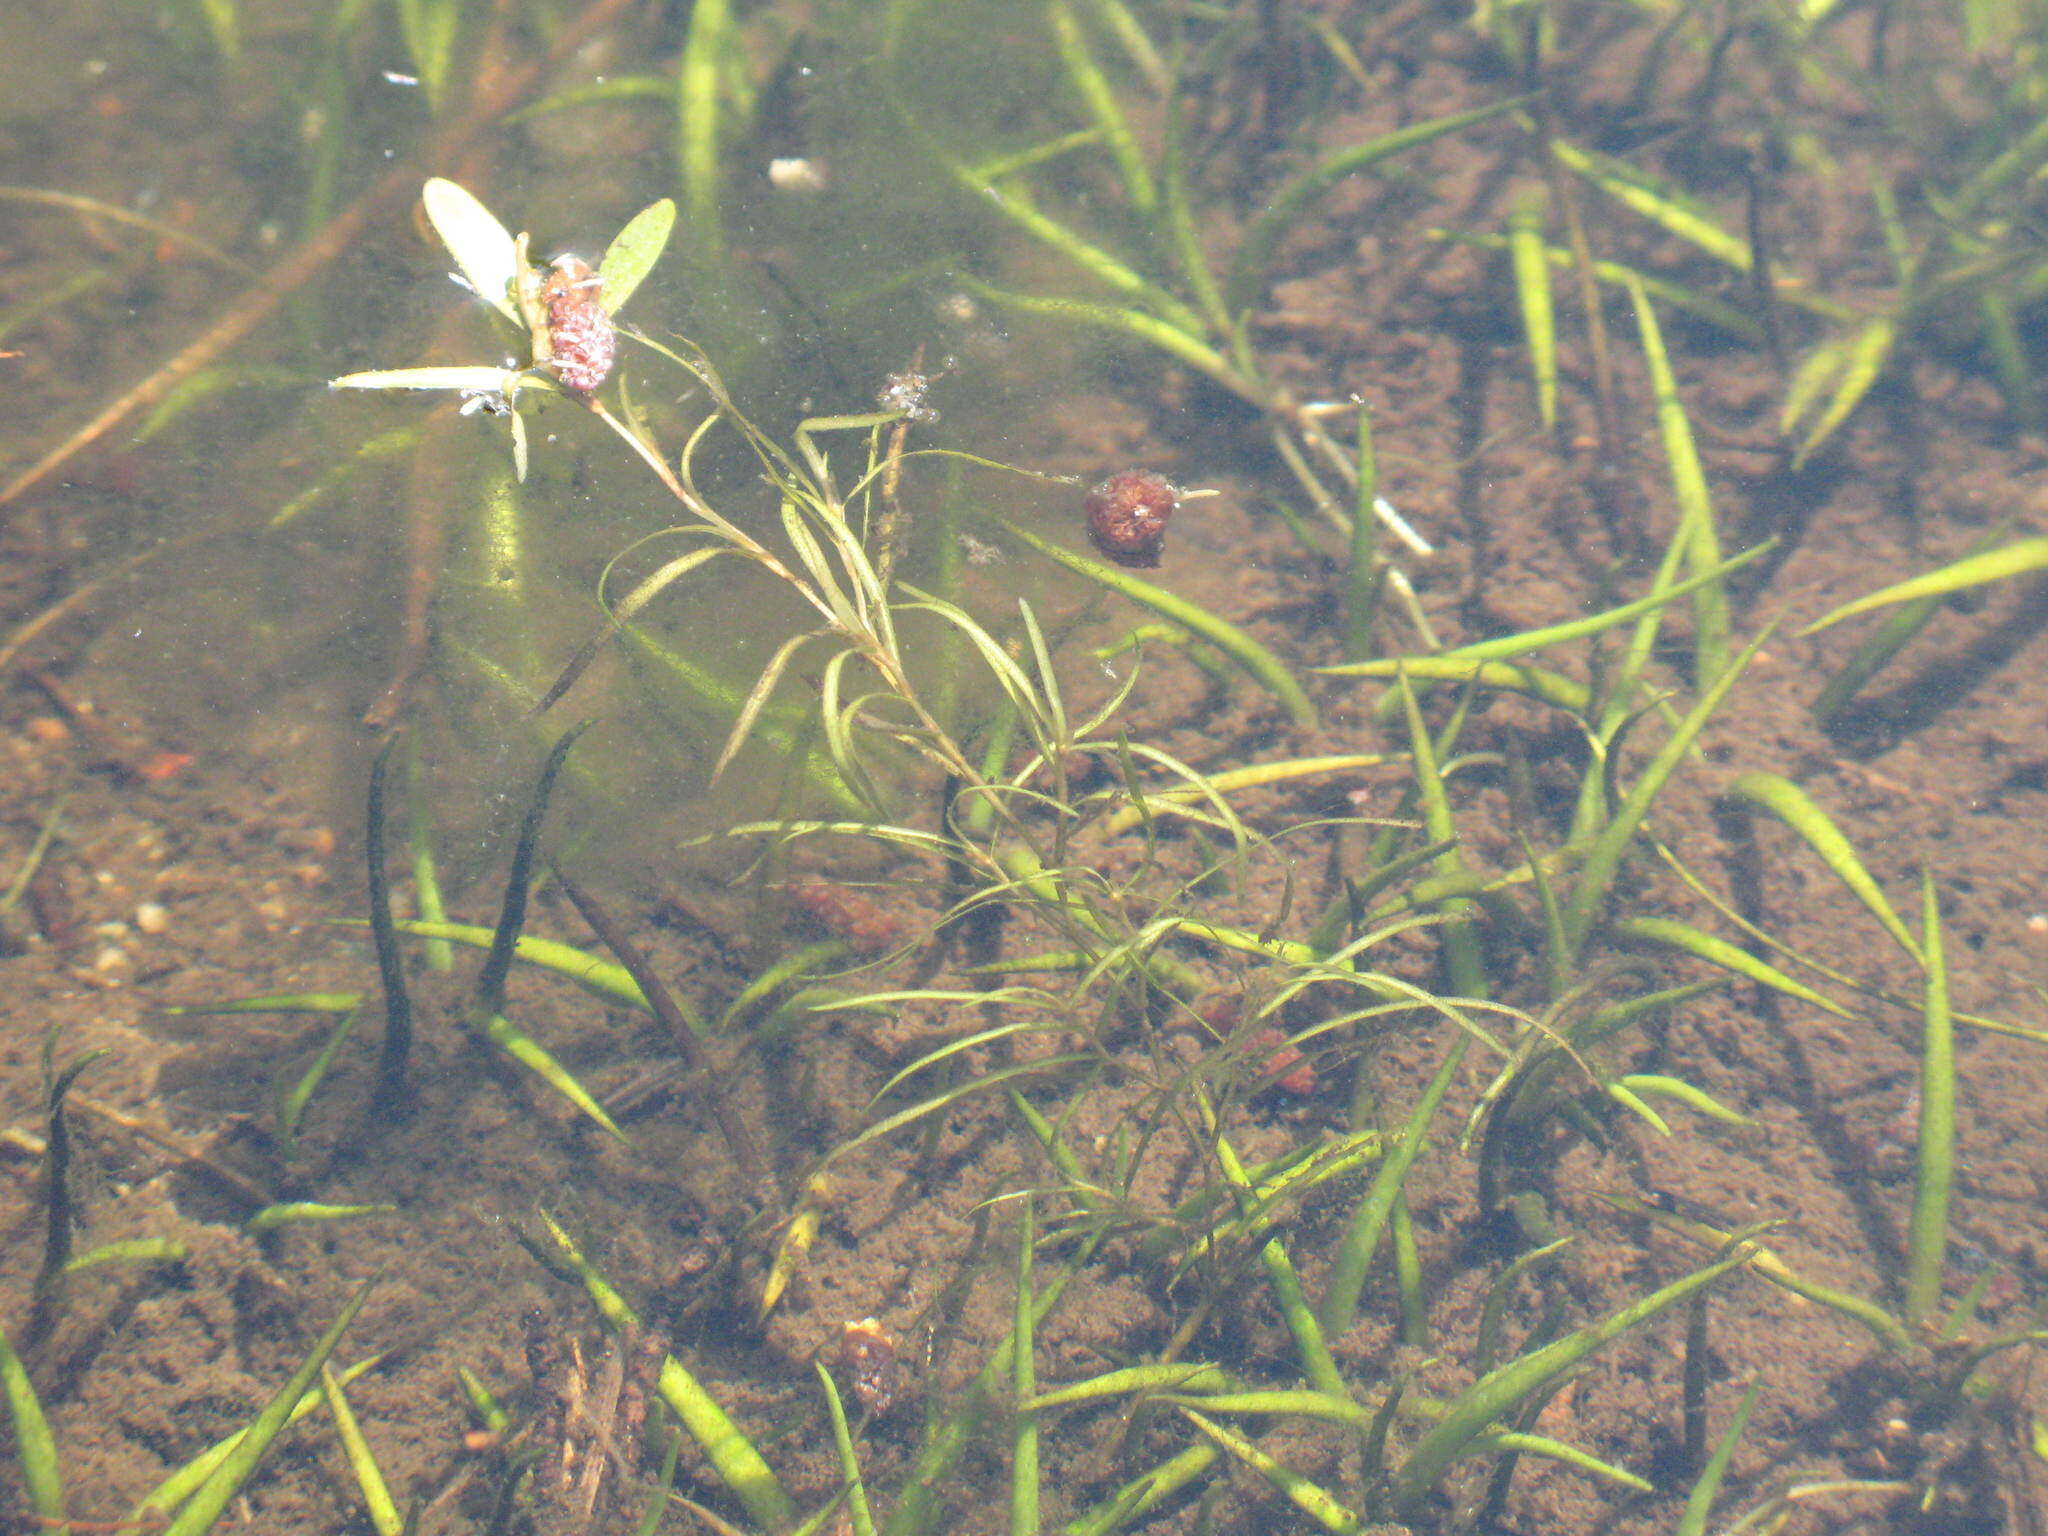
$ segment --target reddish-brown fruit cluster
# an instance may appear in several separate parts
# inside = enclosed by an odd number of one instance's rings
[[[834,936],[866,955],[886,952],[898,942],[903,928],[898,917],[859,891],[819,879],[793,880],[787,888],[791,901],[804,914]]]
[[[1089,493],[1083,505],[1090,538],[1096,549],[1119,565],[1136,568],[1157,568],[1166,528],[1178,505],[1178,491],[1161,476],[1142,470],[1126,470],[1108,478]]]
[[[1319,1085],[1313,1066],[1301,1051],[1290,1045],[1284,1031],[1270,1026],[1255,1031],[1248,1043],[1251,1052],[1267,1052],[1260,1069],[1261,1080],[1291,1095],[1302,1097],[1313,1096]]]
[[[614,322],[601,302],[602,278],[576,256],[558,256],[540,291],[545,306],[552,366],[564,388],[586,396],[600,388],[614,365],[617,343]]]
[[[872,1417],[884,1416],[901,1396],[909,1382],[897,1341],[884,1330],[875,1318],[868,1318],[844,1324],[837,1357],[859,1405]]]

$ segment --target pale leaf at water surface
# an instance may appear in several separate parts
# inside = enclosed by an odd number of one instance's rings
[[[519,265],[516,242],[498,219],[462,186],[438,176],[425,182],[421,198],[430,222],[474,291],[515,324],[520,323],[511,296]]]

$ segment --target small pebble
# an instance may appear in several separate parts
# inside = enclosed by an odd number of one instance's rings
[[[168,913],[164,906],[156,902],[143,902],[135,909],[134,926],[146,935],[159,935],[165,932],[169,925]]]

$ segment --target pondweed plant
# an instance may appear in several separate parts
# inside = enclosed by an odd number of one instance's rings
[[[1556,1251],[1541,1201],[1518,1208],[1535,1249],[1497,1279],[1472,1383],[1443,1400],[1407,1378],[1359,1384],[1339,1364],[1331,1342],[1350,1328],[1375,1257],[1389,1242],[1411,1342],[1428,1341],[1405,1182],[1471,1052],[1491,1060],[1493,1081],[1471,1112],[1495,1169],[1515,1130],[1563,1106],[1573,1079],[1669,1135],[1656,1098],[1740,1123],[1683,1080],[1594,1064],[1619,1033],[1689,994],[1684,988],[1598,1002],[1574,975],[1602,930],[1624,853],[1643,839],[1656,800],[1764,637],[1727,659],[1702,657],[1700,699],[1673,720],[1670,735],[1626,791],[1615,780],[1659,618],[1669,604],[1718,586],[1745,558],[1721,559],[1707,507],[1678,469],[1686,514],[1645,599],[1541,634],[1516,636],[1496,652],[1520,657],[1621,630],[1627,649],[1598,696],[1585,685],[1482,648],[1332,669],[1391,677],[1407,724],[1410,800],[1346,892],[1305,941],[1220,924],[1200,912],[1203,879],[1161,881],[1160,822],[1190,821],[1223,841],[1222,873],[1241,871],[1273,846],[1242,821],[1230,795],[1246,785],[1358,766],[1360,757],[1301,760],[1206,777],[1115,726],[1135,673],[1086,719],[1069,714],[1052,645],[1029,603],[1005,638],[960,606],[892,576],[884,513],[902,458],[896,411],[806,420],[785,448],[741,414],[704,357],[648,343],[697,382],[711,409],[672,462],[624,395],[616,410],[598,394],[607,381],[558,324],[566,308],[580,323],[609,323],[612,256],[587,283],[602,298],[546,289],[523,245],[459,188],[437,181],[427,191],[434,222],[482,298],[510,318],[526,306],[530,369],[416,369],[349,375],[341,387],[453,390],[511,419],[516,452],[525,412],[547,397],[569,395],[618,438],[686,511],[668,537],[684,545],[612,608],[539,705],[564,699],[615,638],[715,562],[741,560],[793,593],[812,625],[788,637],[738,704],[716,771],[750,740],[801,659],[816,667],[816,738],[854,813],[819,817],[799,809],[727,834],[766,841],[864,840],[952,872],[949,928],[989,911],[1027,923],[1054,946],[977,967],[1015,978],[992,990],[848,988],[845,979],[796,994],[829,1011],[972,1008],[977,1022],[893,1074],[849,1139],[813,1157],[768,1266],[764,1312],[803,1262],[829,1169],[897,1132],[935,1121],[971,1097],[1004,1088],[1051,1176],[1027,1209],[1042,1209],[1042,1236],[1027,1218],[1017,1268],[1016,1328],[963,1398],[931,1423],[886,1528],[904,1536],[931,1528],[935,1491],[994,1412],[1014,1425],[1010,1502],[1017,1531],[1037,1530],[1041,1433],[1054,1417],[1133,1396],[1172,1411],[1196,1437],[1071,1528],[1109,1532],[1210,1475],[1220,1458],[1250,1468],[1326,1529],[1437,1520],[1442,1490],[1483,1456],[1497,1464],[1456,1507],[1479,1511],[1506,1496],[1508,1469],[1523,1455],[1559,1459],[1596,1477],[1644,1488],[1642,1479],[1529,1428],[1549,1390],[1600,1348],[1759,1258],[1744,1234],[1730,1234],[1707,1267],[1578,1327],[1553,1317],[1512,1354],[1503,1348],[1501,1310],[1517,1280]],[[1583,719],[1597,750],[1565,845],[1502,877],[1480,877],[1461,856],[1449,786],[1477,686],[1518,690]],[[1249,1167],[1235,1151],[1227,1116],[1273,1047],[1253,1043],[1260,1026],[1309,1016],[1286,1047],[1338,1055],[1403,1020],[1436,1018],[1454,1040],[1425,1092],[1399,1130],[1381,1131],[1362,1100],[1353,1135]],[[1207,1299],[1154,1361],[1045,1391],[1031,1362],[1032,1338],[1070,1276],[1111,1238],[1136,1238],[1170,1283],[1200,1276]],[[519,932],[546,788],[568,751],[555,749],[516,852],[504,913],[491,931],[440,922],[398,922],[401,933],[488,947],[474,1019],[502,1049],[518,1032],[501,1015],[505,970],[517,958],[716,1039],[562,877],[619,963]],[[767,1460],[675,1355],[663,1363],[659,1391],[733,1496],[763,1531],[790,1528],[796,1510]],[[1257,1273],[1290,1333],[1304,1388],[1245,1380],[1188,1352],[1242,1276]],[[1306,724],[1313,712],[1287,668],[1238,629],[1154,588],[1015,527],[1000,531],[1137,602],[1149,604],[1223,651]],[[1193,1023],[1202,972],[1179,957],[1189,944],[1271,971],[1270,987],[1192,1066],[1161,1049],[1157,1022]],[[994,722],[972,749],[923,694],[906,625],[933,624],[975,662],[995,700]],[[1274,1415],[1343,1428],[1364,1453],[1364,1478],[1350,1494],[1313,1480],[1262,1450],[1230,1420]],[[783,542],[776,548],[718,508],[699,478],[701,445],[718,429],[738,433],[774,496]],[[1537,897],[1550,1006],[1540,1015],[1488,999],[1507,983],[1483,936],[1516,918],[1507,893],[1526,885]],[[1061,1123],[1110,1080],[1111,1050],[1147,1040],[1155,1064],[1114,1145],[1093,1156],[1076,1154]],[[1312,1304],[1285,1227],[1363,1174],[1367,1189]],[[1140,1194],[1135,1178],[1169,1131],[1205,1151],[1204,1194],[1169,1210]],[[636,1327],[632,1309],[558,1224],[538,1244],[620,1330]],[[1374,960],[1392,939],[1439,929],[1453,995],[1442,996]],[[828,1379],[847,1489],[796,1529],[811,1529],[845,1501],[858,1530],[878,1528],[845,1419]],[[1078,850],[1093,827],[1143,831],[1145,855],[1129,877],[1095,865]],[[729,1025],[826,958],[773,965],[725,1011]],[[1416,689],[1466,685],[1447,725],[1426,724]],[[907,812],[919,779],[936,773],[949,788],[936,823]],[[848,488],[822,445],[830,433],[861,433]],[[565,1073],[553,1085],[603,1126],[596,1099]],[[1037,1255],[1073,1248],[1071,1265],[1041,1285]],[[1066,1089],[1066,1108],[1049,1117],[1032,1102],[1033,1088]],[[1082,793],[1075,765],[1094,761],[1113,789]],[[966,1075],[969,1053],[1015,1052],[1006,1065]],[[1503,1207],[1538,1184],[1496,1178]],[[1666,432],[1683,460],[1682,416]]]
[[[826,1015],[942,1017],[941,1042],[913,1047],[838,1141],[755,1147],[713,1107],[754,1214],[750,1311],[785,1309],[854,1157],[937,1137],[954,1110],[1008,1111],[1041,1171],[991,1181],[975,1254],[1014,1242],[1007,1337],[951,1364],[954,1390],[934,1389],[903,1474],[871,1477],[878,1437],[822,1370],[815,1431],[835,1446],[838,1490],[798,1484],[788,1451],[724,1403],[684,1344],[661,1357],[656,1390],[696,1446],[724,1524],[765,1531],[941,1529],[997,1456],[1010,1529],[1042,1529],[1045,1473],[1095,1414],[1152,1464],[1066,1525],[1078,1533],[1123,1530],[1248,1473],[1329,1531],[1381,1518],[1444,1531],[1484,1524],[1519,1464],[1540,1457],[1639,1493],[1649,1479],[1534,1421],[1554,1388],[1660,1313],[1757,1277],[1816,1296],[1759,1232],[1645,1212],[1701,1247],[1703,1267],[1575,1320],[1564,1296],[1572,1259],[1551,1169],[1567,1137],[1618,1140],[1617,1121],[1684,1145],[1690,1115],[1742,1132],[1745,1120],[1691,1081],[1640,1066],[1639,1032],[1710,984],[1666,986],[1650,950],[1854,1019],[1905,1005],[1923,1028],[1919,1171],[1896,1294],[1817,1297],[1868,1330],[1932,1405],[1984,1403],[1995,1363],[2035,1340],[2026,1328],[1967,1338],[1971,1299],[1944,1292],[1955,1024],[2031,1034],[1949,1008],[1937,903],[1902,923],[1841,833],[1788,782],[1749,774],[1726,796],[1789,825],[1921,969],[1922,995],[1900,997],[1794,953],[1713,891],[1663,834],[1665,788],[1689,768],[1770,629],[1743,635],[1730,585],[1762,552],[1725,552],[1657,322],[1686,296],[1650,275],[1602,269],[1631,298],[1680,520],[1644,593],[1588,617],[1444,650],[1419,622],[1413,654],[1369,660],[1380,555],[1372,420],[1341,436],[1277,385],[1245,322],[1286,225],[1338,178],[1516,103],[1431,121],[1314,165],[1261,205],[1231,271],[1196,249],[1172,71],[1117,0],[1036,6],[1079,127],[1044,144],[988,159],[907,108],[909,131],[963,189],[1098,285],[1094,298],[975,292],[1153,347],[1250,403],[1301,486],[1350,540],[1350,664],[1314,681],[1228,621],[1017,522],[967,525],[1161,617],[1153,632],[1208,648],[1229,686],[1247,676],[1304,732],[1338,688],[1371,688],[1399,746],[1200,771],[1125,727],[1139,672],[1085,705],[1058,624],[1031,603],[988,617],[942,580],[906,583],[896,541],[909,420],[895,407],[763,430],[693,346],[649,340],[706,410],[680,446],[606,364],[619,308],[656,259],[674,214],[661,202],[630,223],[595,272],[534,267],[524,244],[450,181],[429,183],[428,211],[481,300],[509,323],[531,366],[385,370],[339,383],[450,392],[508,430],[522,472],[535,412],[597,422],[675,500],[679,521],[607,572],[593,634],[559,669],[530,629],[519,653],[462,656],[554,740],[519,836],[496,924],[450,922],[421,880],[418,918],[393,918],[386,831],[408,753],[392,747],[371,775],[371,924],[384,985],[379,1100],[398,1106],[417,1072],[402,944],[465,945],[486,955],[459,1022],[621,1145],[634,1129],[518,1022],[507,974],[521,962],[661,1021],[697,1093],[811,1042]],[[943,907],[920,957],[959,945],[958,981],[872,971],[841,942],[778,947],[765,921],[737,990],[720,999],[669,988],[563,851],[541,851],[549,792],[593,750],[567,725],[614,654],[662,669],[724,733],[715,774],[755,757],[787,765],[791,788],[775,812],[720,834],[758,848],[767,890],[816,849],[853,839],[923,872]],[[1488,699],[1504,691],[1537,701],[1587,744],[1560,814],[1519,824],[1521,856],[1486,868],[1466,845],[1462,790],[1527,771],[1487,728]],[[1472,1153],[1486,1235],[1503,1250],[1476,1326],[1440,1331],[1409,1174]],[[1066,1380],[1041,1344],[1073,1279],[1112,1258],[1168,1296],[1171,1336],[1080,1381]],[[760,582],[802,615],[750,686],[734,686],[666,641],[650,621],[724,575]],[[1406,774],[1378,824],[1347,817],[1266,834],[1242,807],[1246,791],[1383,768]],[[320,1017],[318,1049],[282,1092],[277,1123],[289,1158],[363,1007],[359,994],[272,996],[236,1006]],[[688,239],[715,250],[723,121],[715,95],[685,92],[678,118]],[[530,1246],[622,1333],[652,1319],[565,1223],[543,1216]],[[1296,1053],[1357,1078],[1341,1130],[1311,1136],[1267,1111]],[[305,1378],[292,1412],[328,1406],[373,1528],[392,1536],[407,1523],[336,1383]],[[1649,848],[1738,935],[1633,909],[1634,855]],[[61,1523],[50,1437],[0,1358],[36,1510]],[[1443,1040],[1412,1103],[1378,1103],[1381,1045],[1431,1027]],[[570,898],[610,956],[523,933],[530,889],[546,881]],[[1052,216],[1054,157],[1101,149],[1116,197]],[[697,5],[681,76],[700,85],[720,73],[731,10]],[[403,17],[416,66],[445,82],[451,6],[416,4]],[[1867,601],[1916,604],[2037,561],[2027,547]],[[1326,860],[1338,892],[1322,911],[1295,911],[1292,867],[1336,831],[1353,843]],[[1691,695],[1665,695],[1654,670],[1673,608],[1690,607]],[[1581,254],[1547,250],[1533,202],[1509,233],[1526,299],[1538,272]],[[381,1207],[278,1200],[249,1218],[252,1233]],[[1697,1483],[1681,1531],[1701,1530],[1752,1395]],[[1442,1371],[1368,1352],[1380,1296],[1401,1342],[1449,1362]],[[1237,1337],[1247,1316],[1277,1316],[1285,1344],[1247,1351]],[[928,7],[892,6],[889,70]],[[1540,416],[1554,416],[1555,353],[1536,368]],[[750,480],[720,475],[721,444],[749,460]],[[491,1407],[485,1421],[516,1442],[520,1415]],[[1707,1440],[1688,1372],[1688,1443]]]

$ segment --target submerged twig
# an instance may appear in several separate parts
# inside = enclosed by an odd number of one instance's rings
[[[734,1110],[719,1086],[720,1066],[713,1062],[675,997],[659,977],[645,954],[602,905],[555,864],[550,867],[555,881],[602,943],[611,951],[638,986],[658,1020],[667,1028],[688,1071],[708,1084],[708,1106],[746,1182],[766,1198],[780,1195],[771,1182],[769,1168],[744,1121]]]
[[[385,1003],[385,1026],[379,1063],[377,1101],[386,1108],[396,1105],[404,1095],[406,1069],[412,1045],[411,1007],[391,909],[385,847],[386,795],[390,757],[400,738],[395,736],[386,741],[374,760],[368,788],[366,812],[366,852],[369,916]]]

